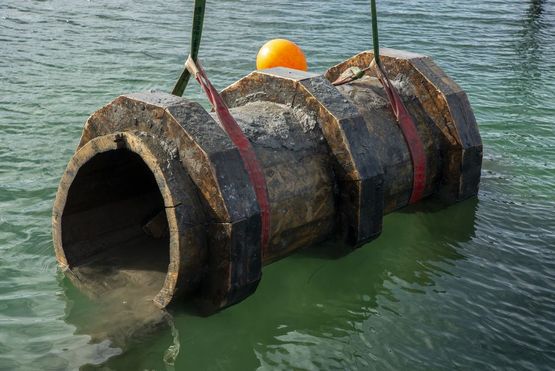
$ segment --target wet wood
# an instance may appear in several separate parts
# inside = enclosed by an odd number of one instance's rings
[[[260,212],[253,189],[238,151],[220,127],[216,115],[185,99],[155,91],[121,96],[92,115],[86,123],[78,149],[62,178],[53,211],[54,246],[59,264],[79,287],[94,293],[123,290],[126,283],[148,287],[149,296],[162,308],[181,296],[191,296],[204,313],[211,313],[238,302],[254,292],[261,277],[262,267],[303,247],[331,238],[341,240],[343,246],[358,247],[379,235],[384,214],[406,206],[412,189],[412,164],[408,147],[391,111],[382,88],[371,71],[362,79],[337,87],[329,83],[350,66],[366,67],[372,59],[372,52],[363,52],[329,69],[324,76],[281,68],[253,72],[224,90],[221,94],[241,128],[252,144],[264,173],[270,202],[271,224],[269,245],[262,250],[260,240]],[[427,57],[412,53],[383,50],[384,65],[415,122],[426,153],[427,176],[424,194],[453,202],[476,195],[480,176],[482,146],[475,119],[464,92]]]
[[[336,178],[338,186],[357,186],[352,189],[339,189],[338,194],[358,192],[357,197],[351,198],[358,203],[339,203],[338,232],[344,242],[353,246],[359,246],[377,236],[381,232],[382,216],[383,169],[375,158],[374,149],[365,144],[369,138],[369,134],[361,124],[363,120],[356,107],[349,103],[329,81],[322,77],[314,74],[280,68],[274,68],[267,70],[254,72],[225,89],[221,94],[230,107],[240,107],[254,101],[269,101],[285,105],[303,113],[309,119],[317,123],[317,127],[326,143]],[[359,207],[362,194],[373,194],[378,201],[373,206],[378,212]]]
[[[441,156],[442,160],[441,179],[436,195],[444,201],[448,203],[456,202],[476,195],[478,190],[482,157],[482,144],[476,121],[465,92],[434,63],[430,57],[419,54],[384,48],[381,51],[381,59],[391,80],[401,76],[413,89],[413,99],[417,101],[441,133],[440,137],[442,141]],[[344,70],[350,67],[356,67],[363,68],[369,65],[373,58],[373,52],[365,51],[327,70],[324,76],[333,82]],[[371,70],[367,75],[376,77]]]

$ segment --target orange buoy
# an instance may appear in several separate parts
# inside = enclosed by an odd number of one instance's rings
[[[286,67],[305,71],[308,69],[305,55],[299,46],[291,41],[284,39],[273,39],[264,44],[257,54],[256,63],[258,70],[276,67]]]

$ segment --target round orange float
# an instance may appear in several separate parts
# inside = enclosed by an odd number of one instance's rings
[[[257,68],[258,70],[276,67],[286,67],[294,69],[306,71],[307,69],[307,64],[305,56],[303,52],[299,46],[293,42],[285,39],[275,39],[269,41],[262,46],[257,55],[256,62]]]

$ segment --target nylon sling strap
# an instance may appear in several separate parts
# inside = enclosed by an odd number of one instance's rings
[[[269,201],[265,178],[255,153],[248,139],[230,113],[228,108],[218,92],[211,83],[202,67],[198,61],[198,54],[200,46],[206,4],[206,0],[195,0],[191,38],[191,44],[190,53],[182,72],[172,91],[173,95],[182,96],[191,75],[199,82],[218,117],[219,124],[227,134],[238,150],[251,183],[254,189],[261,216],[261,244],[262,252],[266,251],[268,246],[270,229],[270,218]]]
[[[371,0],[372,29],[374,49],[374,59],[370,66],[375,65],[376,74],[386,93],[393,112],[398,122],[403,135],[409,149],[413,168],[413,181],[412,190],[409,203],[414,203],[422,198],[426,183],[426,158],[424,146],[416,128],[416,124],[412,118],[397,91],[388,78],[380,61],[376,3],[375,0]]]
[[[413,168],[413,181],[412,190],[409,203],[414,203],[422,198],[426,183],[426,156],[424,146],[416,128],[416,125],[395,88],[387,77],[382,67],[374,61],[372,62],[376,67],[377,76],[383,87],[388,97],[391,108],[398,122],[403,135],[409,149]]]
[[[216,89],[211,83],[202,67],[198,61],[196,62],[189,56],[185,64],[186,68],[193,77],[198,81],[215,111],[218,117],[220,126],[222,127],[238,150],[248,175],[250,181],[253,186],[258,204],[260,209],[261,219],[261,243],[262,251],[266,251],[269,240],[270,224],[270,216],[269,201],[265,177],[249,140],[245,135],[231,114],[227,106]]]

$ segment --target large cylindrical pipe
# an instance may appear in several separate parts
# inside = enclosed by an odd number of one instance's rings
[[[364,52],[332,68],[323,76],[280,68],[254,72],[223,91],[222,96],[253,147],[264,173],[270,204],[271,219],[269,244],[263,248],[260,241],[260,209],[239,152],[218,124],[216,115],[207,113],[201,106],[181,98],[158,92],[122,96],[93,114],[86,123],[79,147],[69,164],[60,184],[53,211],[54,244],[58,261],[72,281],[94,296],[108,290],[135,287],[161,306],[166,306],[181,294],[191,294],[205,312],[211,312],[239,301],[254,291],[261,277],[261,267],[294,251],[336,235],[348,246],[359,246],[380,234],[383,214],[407,205],[412,187],[411,155],[379,84],[371,74],[358,81],[338,87],[330,84],[346,67],[368,63],[372,53]],[[382,58],[414,120],[426,154],[427,175],[424,196],[436,194],[450,203],[476,194],[481,166],[481,143],[474,117],[463,92],[426,57],[384,49]]]

